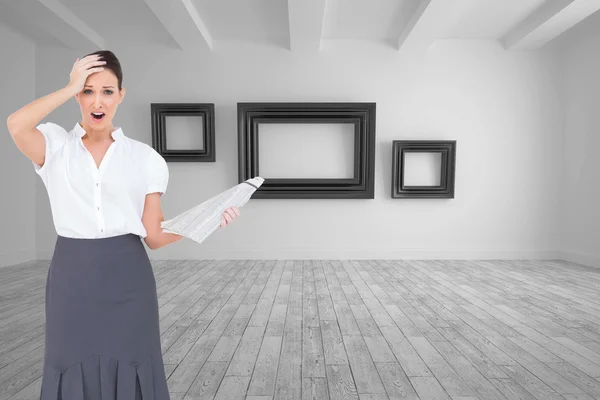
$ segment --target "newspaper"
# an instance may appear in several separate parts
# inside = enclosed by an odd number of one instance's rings
[[[217,230],[220,226],[222,216],[225,210],[231,207],[236,206],[240,208],[247,203],[254,192],[264,183],[264,179],[258,176],[247,180],[217,195],[186,211],[169,220],[161,222],[161,226],[164,232],[178,234],[193,240],[198,243],[202,243],[205,239]]]

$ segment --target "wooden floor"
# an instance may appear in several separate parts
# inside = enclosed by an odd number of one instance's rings
[[[211,399],[462,399],[541,399],[600,399],[600,270],[557,261],[173,261],[153,262],[159,297],[163,355],[172,400]],[[44,350],[44,301],[48,262],[38,261],[0,269],[0,399],[38,399]]]

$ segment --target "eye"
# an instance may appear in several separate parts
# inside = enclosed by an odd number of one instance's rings
[[[91,93],[91,89],[86,89],[82,92],[85,94],[90,94]]]
[[[113,94],[113,91],[109,89],[108,89],[104,92],[109,95]]]

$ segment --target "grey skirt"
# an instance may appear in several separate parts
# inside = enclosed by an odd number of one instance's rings
[[[58,237],[48,272],[46,287],[46,309],[45,353],[40,400],[170,400],[161,350],[157,293],[155,280],[151,264],[140,237],[133,233],[108,238],[88,239]]]

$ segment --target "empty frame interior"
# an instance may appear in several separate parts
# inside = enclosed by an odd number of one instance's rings
[[[258,176],[265,178],[263,185],[253,194],[253,198],[335,198],[372,199],[374,194],[375,122],[376,103],[238,103],[238,132],[239,182]]]
[[[354,172],[353,164],[354,144],[354,124],[322,124],[318,123],[310,124],[261,123],[258,127],[258,146],[260,176],[266,179],[294,178],[299,179],[323,178],[352,179]]]
[[[430,152],[432,153],[414,151],[416,152],[405,152],[404,155],[403,176],[403,182],[405,186],[431,186],[433,187],[441,185],[441,166],[442,152]]]
[[[204,149],[203,116],[167,116],[165,120],[166,132],[170,132],[166,139],[166,146],[167,150],[200,150]]]

